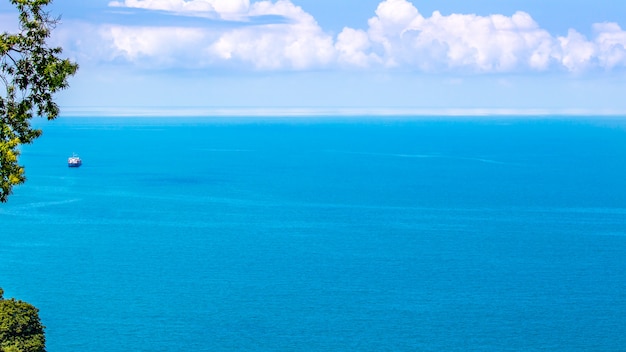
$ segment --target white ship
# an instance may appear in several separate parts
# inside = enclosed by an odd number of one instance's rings
[[[77,167],[81,166],[82,162],[82,160],[75,154],[72,155],[72,156],[68,158],[68,167]]]

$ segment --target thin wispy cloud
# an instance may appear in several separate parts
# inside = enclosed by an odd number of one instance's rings
[[[520,11],[511,15],[497,14],[486,16],[459,13],[444,15],[436,11],[429,15],[422,14],[414,3],[404,0],[384,0],[375,9],[365,28],[345,28],[336,36],[323,29],[312,15],[288,0],[251,2],[247,0],[126,0],[109,2],[111,10],[138,10],[161,14],[165,13],[180,17],[177,21],[135,25],[114,22],[98,25],[88,30],[77,31],[69,26],[64,29],[73,33],[62,37],[70,42],[64,46],[76,49],[76,55],[104,62],[123,62],[146,68],[224,68],[265,71],[327,69],[388,70],[412,70],[422,72],[497,73],[555,71],[580,73],[592,70],[609,71],[626,67],[626,33],[618,23],[593,23],[593,36],[589,39],[573,28],[564,36],[554,35],[542,28],[529,13]],[[188,20],[193,17],[211,19],[205,22]]]
[[[192,13],[197,16],[203,16],[216,17],[224,19],[238,19],[246,15],[250,7],[250,0],[192,0],[188,1],[182,0],[125,0],[123,1],[113,1],[108,4],[112,7],[131,8],[136,8],[154,10],[160,10],[184,14]]]

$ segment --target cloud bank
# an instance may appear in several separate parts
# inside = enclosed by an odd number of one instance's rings
[[[288,0],[269,1],[229,0],[126,0],[110,2],[111,9],[157,11],[180,17],[181,26],[133,25],[108,24],[64,34],[65,47],[90,60],[130,63],[139,67],[154,68],[229,68],[262,71],[332,69],[389,69],[440,72],[494,73],[563,71],[577,73],[593,70],[611,71],[626,66],[626,32],[616,23],[593,23],[593,38],[587,38],[572,28],[566,36],[554,36],[537,24],[530,14],[520,11],[510,16],[497,14],[488,16],[469,14],[443,15],[437,11],[428,16],[422,15],[414,4],[406,0],[385,0],[380,3],[364,29],[345,27],[337,36],[325,32],[311,15]],[[190,16],[211,19],[206,26],[183,26],[184,19]],[[269,18],[273,20],[256,22],[254,18]],[[216,26],[216,20],[227,24]]]

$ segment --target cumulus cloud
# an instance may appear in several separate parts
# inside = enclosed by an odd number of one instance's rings
[[[558,55],[557,42],[548,32],[540,28],[528,13],[518,12],[510,17],[502,15],[480,16],[472,14],[453,14],[446,17],[435,11],[430,17],[424,17],[412,4],[405,0],[386,0],[378,6],[375,16],[368,21],[369,27],[368,31],[369,45],[359,44],[367,49],[373,65],[381,61],[388,67],[406,66],[428,71],[439,70],[466,70],[482,72],[505,72],[525,67],[533,69],[546,69]],[[347,28],[343,31],[349,33],[351,29]]]
[[[406,0],[385,0],[379,4],[374,16],[368,22],[367,37],[351,28],[346,28],[339,34],[336,47],[340,53],[340,59],[361,66],[375,66],[381,63],[387,67],[413,68],[426,71],[506,72],[527,70],[544,71],[553,68],[576,72],[597,68],[609,70],[619,66],[626,66],[626,33],[615,23],[594,24],[595,38],[590,40],[571,28],[567,36],[555,37],[540,27],[528,13],[520,11],[510,16],[500,15],[480,16],[473,14],[453,14],[446,16],[436,11],[429,17],[423,16],[413,4]],[[345,40],[353,36],[358,39]]]
[[[288,0],[273,1],[260,1],[252,4],[247,0],[125,0],[124,2],[116,1],[109,3],[113,7],[138,8],[146,10],[155,10],[190,16],[218,18],[229,21],[227,26],[221,26],[214,21],[204,26],[172,26],[168,27],[107,25],[100,29],[100,41],[108,44],[114,60],[124,60],[145,67],[173,67],[234,66],[238,65],[259,70],[275,70],[286,69],[299,70],[327,66],[335,60],[334,38],[323,31],[312,16]],[[266,21],[254,22],[254,18],[271,18]]]
[[[361,30],[357,30],[350,28],[346,28],[338,35],[335,47],[338,57],[338,62],[346,66],[353,66],[361,68],[367,67],[372,63],[381,63],[381,58],[377,55],[370,52],[371,44],[367,33]]]
[[[617,24],[611,23],[594,24],[594,30],[596,34],[595,44],[597,49],[597,58],[601,67],[607,69],[611,69],[618,66],[626,66],[626,32]]]
[[[364,28],[345,28],[336,36],[326,33],[311,15],[288,0],[268,1],[230,0],[125,0],[109,2],[111,7],[136,8],[230,21],[230,26],[169,27],[106,25],[89,33],[98,33],[100,42],[108,43],[109,55],[102,60],[121,60],[139,65],[161,67],[210,67],[222,65],[260,70],[302,70],[323,68],[388,69],[405,69],[428,72],[467,72],[486,73],[558,70],[576,72],[596,69],[611,70],[626,66],[626,32],[616,23],[593,24],[594,35],[590,40],[572,28],[566,36],[554,36],[540,26],[528,13],[520,11],[509,16],[500,14],[481,16],[473,14],[458,14],[444,15],[436,11],[429,15],[422,14],[414,4],[407,0],[385,0],[380,3]],[[275,19],[257,24],[250,19],[263,17]]]
[[[312,16],[288,1],[279,1],[275,4],[267,0],[253,4],[248,14],[252,16],[269,15],[278,15],[290,20],[286,23],[281,23],[250,27],[243,27],[225,32],[208,50],[207,53],[223,60],[235,60],[249,64],[258,69],[279,69],[283,68],[298,69],[305,69],[329,64],[334,58],[333,38],[329,35],[324,33]]]

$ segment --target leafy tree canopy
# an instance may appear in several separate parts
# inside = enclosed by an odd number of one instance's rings
[[[0,352],[45,352],[45,343],[44,326],[41,324],[37,308],[23,301],[12,299],[4,299],[3,295],[3,291],[0,287]]]
[[[0,33],[0,202],[5,202],[12,191],[13,186],[25,182],[24,169],[18,164],[19,146],[30,143],[41,134],[41,130],[31,127],[31,119],[35,116],[45,117],[50,121],[58,116],[59,108],[53,99],[55,93],[68,87],[67,79],[76,73],[78,65],[68,59],[61,58],[62,48],[49,46],[47,41],[59,20],[51,17],[44,9],[53,0],[9,0],[19,10],[19,33]]]

